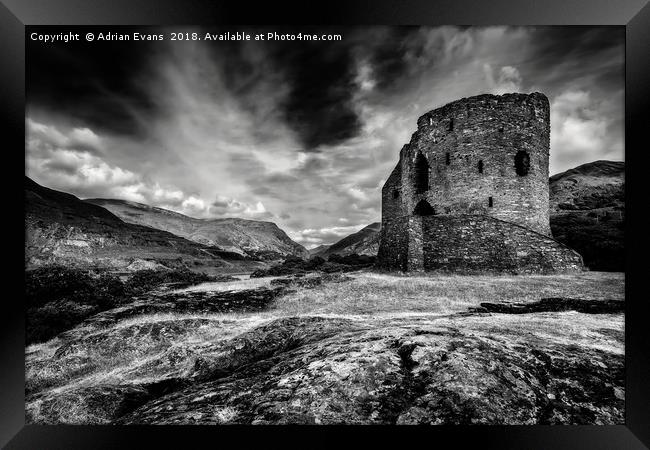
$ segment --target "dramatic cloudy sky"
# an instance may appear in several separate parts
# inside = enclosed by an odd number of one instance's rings
[[[622,27],[479,27],[397,28],[376,27],[317,30],[342,35],[340,42],[107,42],[55,44],[28,42],[27,65],[26,174],[42,185],[84,197],[118,198],[154,205],[202,218],[237,217],[274,221],[295,240],[308,247],[332,242],[380,219],[380,188],[396,163],[401,146],[409,141],[420,115],[453,100],[483,93],[544,92],[551,102],[551,174],[597,159],[623,160],[624,56],[624,31]],[[187,29],[183,31],[223,32],[227,29]],[[250,33],[286,29],[247,29]],[[315,31],[304,27],[293,31]]]

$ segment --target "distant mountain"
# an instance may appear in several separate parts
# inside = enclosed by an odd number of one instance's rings
[[[624,228],[625,206],[625,166],[624,162],[605,161],[601,160],[582,165],[551,177],[549,181],[550,203],[550,223],[553,236],[559,241],[573,248],[582,255],[585,263],[591,270],[624,271]]]
[[[309,254],[310,257],[315,256],[322,252],[323,252],[331,246],[331,244],[323,244],[308,250]]]
[[[375,256],[378,252],[381,223],[372,223],[359,231],[349,235],[321,251],[313,255],[325,258],[332,254],[337,254],[343,256],[352,254],[367,255]]]
[[[235,268],[249,263],[238,254],[223,252],[188,240],[168,232],[145,226],[126,223],[106,209],[94,204],[82,201],[73,195],[44,187],[25,176],[25,256],[27,268],[51,264],[118,269],[151,268],[161,264],[167,267],[186,267]]]
[[[624,162],[605,161],[600,160],[582,165],[553,176],[549,179],[550,199],[550,205],[552,213],[559,213],[567,211],[624,211],[625,206],[624,189],[625,182],[624,177],[625,166]]]
[[[204,245],[262,260],[271,260],[282,259],[289,255],[304,258],[308,258],[308,251],[301,245],[293,241],[275,223],[234,218],[218,219],[197,219],[164,209],[129,201],[110,199],[86,199],[87,203],[101,206],[110,211],[125,222],[134,224],[143,225],[166,231]]]

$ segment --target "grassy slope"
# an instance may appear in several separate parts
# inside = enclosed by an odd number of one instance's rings
[[[379,232],[381,227],[381,223],[372,223],[359,231],[343,238],[330,246],[324,248],[320,251],[313,254],[327,259],[328,256],[333,254],[346,255],[353,254],[376,255],[379,244]]]

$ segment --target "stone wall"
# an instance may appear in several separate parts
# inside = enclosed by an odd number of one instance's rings
[[[405,214],[411,214],[419,201],[425,198],[438,214],[483,214],[522,225],[550,236],[549,217],[548,169],[550,125],[548,100],[542,93],[529,94],[483,95],[455,101],[418,118],[418,129],[412,136],[410,143],[402,150],[400,158],[401,172],[400,200]],[[415,191],[415,162],[419,152],[425,156],[429,165],[429,189],[422,194]],[[518,174],[515,167],[515,157],[519,151],[525,151],[529,159],[529,169],[526,175]],[[479,162],[483,172],[479,174]]]
[[[481,272],[510,273],[550,273],[582,270],[583,264],[581,256],[575,251],[547,236],[521,226],[486,216],[460,215],[458,216],[429,216],[423,218],[423,269],[429,271],[457,272],[466,273]]]
[[[409,218],[404,216],[391,220],[382,223],[380,238],[380,244],[377,256],[377,267],[384,270],[392,270],[407,271],[408,251],[409,225]]]
[[[411,272],[424,270],[424,245],[429,237],[424,235],[424,217],[412,216],[408,217],[406,225],[408,234],[407,251],[407,270]]]
[[[390,221],[382,230],[382,243],[378,257],[378,265],[381,269],[413,272],[422,271],[460,273],[466,274],[479,273],[506,273],[515,274],[569,272],[584,270],[581,256],[575,251],[547,236],[521,226],[487,216],[467,215],[441,215],[421,217],[404,217]]]
[[[398,163],[387,180],[382,189],[382,228],[385,222],[404,215],[401,188],[401,163]]]

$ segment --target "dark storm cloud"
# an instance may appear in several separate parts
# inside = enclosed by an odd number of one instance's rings
[[[370,41],[362,43],[368,47],[368,62],[372,65],[377,89],[388,89],[395,88],[401,78],[408,73],[411,64],[409,60],[421,56],[425,49],[424,42],[413,35],[419,28],[413,27],[384,28]]]
[[[598,85],[612,89],[622,89],[623,85],[622,83],[624,79],[625,73],[624,66],[621,64],[616,64],[603,70],[603,72],[595,75],[594,80],[596,85]]]
[[[413,61],[417,61],[426,52],[431,51],[422,35],[417,34],[418,27],[403,27],[353,28],[281,28],[248,30],[251,34],[272,31],[279,33],[342,34],[342,41],[296,42],[266,42],[262,44],[236,43],[227,46],[211,47],[214,57],[224,62],[224,79],[229,90],[236,94],[244,106],[256,117],[260,117],[260,100],[256,95],[255,87],[266,79],[275,78],[286,83],[287,94],[276,106],[280,108],[283,121],[295,132],[305,152],[318,151],[320,146],[331,146],[339,144],[359,135],[363,124],[357,107],[355,95],[358,89],[358,64],[362,59],[372,68],[375,93],[385,90],[399,90],[400,83],[412,70]],[[438,51],[445,44],[441,41],[433,44],[433,50]],[[264,57],[255,54],[254,47],[264,48]],[[269,139],[261,130],[257,140],[263,142]]]
[[[155,111],[155,104],[143,88],[149,67],[149,57],[157,52],[157,43],[139,42],[99,41],[88,43],[82,37],[82,41],[60,42],[45,45],[41,42],[27,39],[26,91],[28,105],[69,117],[79,124],[126,135],[140,134],[144,125],[139,118],[149,116]],[[69,27],[30,27],[29,32],[53,34],[69,31]],[[99,29],[94,27],[75,27],[74,32],[82,36],[89,31],[98,33]],[[112,32],[131,33],[133,29],[125,27],[111,28]],[[106,32],[106,27],[100,30]]]
[[[357,135],[362,124],[355,110],[353,101],[355,72],[354,59],[349,45],[345,43],[313,42],[300,45],[291,44],[277,45],[270,55],[279,68],[281,67],[289,86],[289,92],[285,100],[281,103],[286,121],[298,135],[308,152],[314,150],[321,145],[335,145]]]
[[[218,32],[235,31],[264,34],[270,31],[278,33],[341,34],[342,41],[297,42],[293,41],[252,42],[234,42],[224,45],[208,46],[208,51],[219,64],[223,80],[228,90],[236,95],[242,107],[249,111],[252,117],[261,120],[279,113],[283,122],[294,132],[306,152],[320,151],[322,146],[332,146],[340,144],[359,135],[363,124],[359,113],[356,95],[358,91],[359,62],[363,60],[372,68],[375,94],[385,90],[398,90],[403,80],[413,72],[413,63],[431,50],[423,36],[417,34],[419,27],[335,28],[310,27],[298,29],[287,27],[237,29],[221,28]],[[265,83],[276,84],[284,94],[274,106],[274,110],[268,110],[266,103],[258,96],[258,87]],[[268,142],[278,130],[255,126],[252,131],[258,142]],[[438,47],[445,45],[440,40]]]
[[[573,79],[589,76],[593,76],[593,87],[603,89],[622,88],[624,77],[623,53],[624,33],[624,28],[616,26],[592,27],[575,26],[571,27],[550,26],[531,28],[531,50],[524,62],[527,69],[523,76],[531,75],[539,79],[546,79],[550,84],[560,83],[565,84]]]
[[[530,56],[541,66],[550,61],[556,62],[570,58],[580,60],[602,53],[610,48],[618,48],[624,40],[624,27],[616,26],[589,27],[583,26],[541,26],[531,28],[531,41],[534,45],[535,52]]]
[[[219,60],[225,84],[252,116],[263,120],[266,115],[279,112],[264,110],[265,103],[258,98],[256,86],[269,80],[286,83],[287,94],[276,106],[288,126],[296,133],[306,151],[314,151],[324,145],[336,145],[358,135],[363,124],[354,101],[358,58],[364,58],[371,68],[376,91],[399,89],[402,81],[414,71],[414,63],[429,54],[442,53],[445,42],[440,39],[427,42],[415,27],[382,28],[374,30],[356,29],[311,28],[308,33],[339,32],[344,36],[341,42],[266,42],[262,44],[233,42],[209,46],[210,53]],[[29,105],[49,109],[78,120],[78,124],[122,134],[137,134],[147,127],[147,119],[156,114],[158,101],[145,86],[156,67],[152,62],[163,47],[159,42],[74,42],[45,45],[28,39],[27,92]],[[600,57],[609,50],[620,47],[624,31],[621,27],[530,27],[532,49],[522,70],[524,78],[549,72],[549,68],[563,64],[563,70],[557,77],[580,73],[592,57]],[[600,71],[596,75],[600,84],[610,86],[619,85],[623,76],[622,66],[618,64]],[[274,139],[274,128],[253,127],[258,142]],[[136,28],[120,27],[112,30],[130,34]],[[255,57],[255,46],[264,48],[262,57]],[[76,28],[81,33],[91,30],[97,34],[98,28]],[[269,31],[265,28],[249,29],[251,33]],[[281,33],[297,31],[287,28],[273,30]],[[50,27],[48,33],[63,31]]]
[[[265,115],[279,112],[288,126],[296,133],[306,151],[313,151],[322,145],[335,145],[357,135],[362,124],[354,106],[355,64],[359,45],[369,47],[362,33],[350,29],[314,28],[297,30],[275,27],[274,32],[341,33],[344,40],[332,42],[235,42],[206,44],[209,53],[218,64],[225,86],[253,116],[263,120]],[[147,125],[146,119],[157,113],[158,99],[152,96],[146,85],[157,69],[156,56],[165,47],[158,42],[71,42],[46,45],[28,39],[27,92],[29,105],[77,119],[78,124],[126,135],[139,134]],[[376,64],[380,80],[393,80],[404,68],[399,48],[395,49],[391,39],[403,39],[406,31],[395,31],[378,43],[370,56]],[[257,95],[256,87],[265,82],[281,82],[285,83],[287,91],[283,100],[276,106],[281,111],[264,111],[265,104]],[[273,129],[259,127],[252,130],[259,142],[263,142],[273,138]],[[80,33],[106,31],[105,28],[80,27],[73,30]],[[109,28],[111,32],[132,33],[136,27]],[[51,27],[33,30],[54,34],[65,30]],[[220,28],[209,32],[243,31],[239,29]],[[248,29],[253,34],[270,31],[264,28]],[[158,33],[157,29],[144,28],[147,32]],[[194,30],[201,34],[208,30],[198,28]],[[259,55],[259,48],[263,48],[263,56]]]

